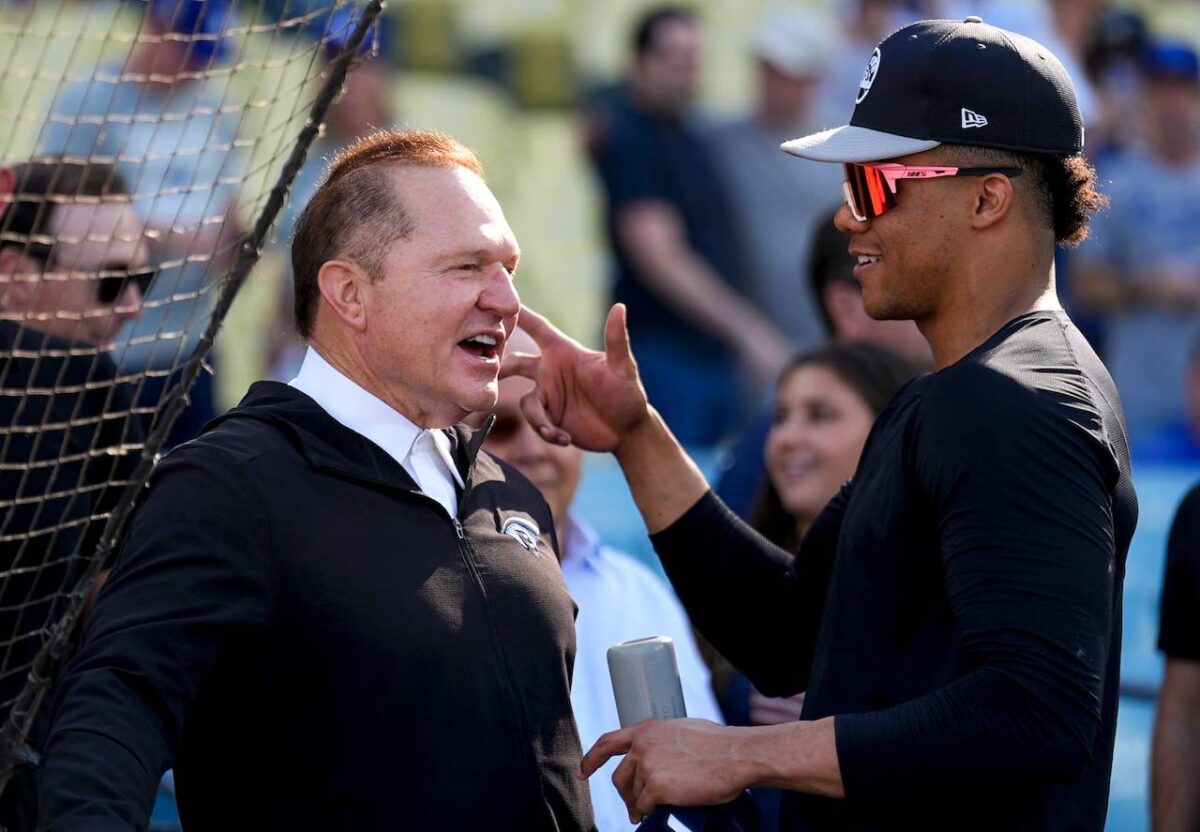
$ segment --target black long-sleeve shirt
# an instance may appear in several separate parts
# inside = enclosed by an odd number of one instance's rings
[[[853,479],[818,517],[795,558],[764,540],[710,494],[653,541],[673,582],[699,629],[765,693],[781,696],[807,690],[803,719],[836,716],[836,745],[846,798],[840,801],[799,794],[785,795],[784,829],[1103,830],[1116,722],[1124,563],[1137,515],[1122,410],[1109,374],[1063,312],[1038,312],[1018,317],[958,363],[910,383],[878,418]]]
[[[450,518],[383,449],[337,422],[308,397],[289,386],[267,382],[256,384],[238,408],[166,457],[157,469],[87,626],[81,650],[65,670],[53,701],[53,725],[41,772],[40,830],[145,830],[160,773],[174,764],[183,826],[192,832],[246,830],[520,829],[524,832],[583,832],[594,829],[586,787],[574,775],[581,753],[568,697],[574,654],[573,604],[560,573],[550,509],[529,481],[479,449],[484,436],[457,428],[450,439],[465,486],[456,518]]]
[[[0,675],[0,716],[4,716],[24,686],[30,665],[41,646],[43,630],[60,617],[85,560],[91,556],[107,518],[136,468],[143,434],[140,418],[134,413],[131,385],[121,380],[111,359],[93,346],[48,335],[7,320],[0,320],[0,573],[0,651],[5,659]]]
[[[1160,624],[1158,647],[1169,658],[1200,662],[1200,485],[1196,485],[1187,493],[1176,512],[1169,535],[1160,609]]]

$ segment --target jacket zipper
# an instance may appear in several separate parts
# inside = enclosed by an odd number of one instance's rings
[[[458,518],[452,518],[455,531],[460,541],[460,554],[470,573],[482,598],[486,617],[491,634],[494,648],[500,661],[509,712],[515,716],[512,725],[516,732],[515,740],[518,752],[533,773],[538,792],[542,794],[542,784],[541,777],[527,747],[526,740],[530,733],[525,712],[513,684],[513,676],[507,655],[502,645],[485,585],[475,563],[470,541],[466,538],[464,526]],[[468,490],[464,489],[463,498],[460,502],[460,506],[465,504]]]
[[[514,721],[510,723],[515,732],[514,741],[518,752],[533,775],[535,785],[544,803],[546,802],[541,775],[525,740],[531,735],[524,708],[521,704],[513,683],[513,676],[507,655],[502,646],[492,609],[483,580],[477,569],[470,544],[461,521],[458,517],[448,515],[441,503],[424,493],[409,491],[414,496],[418,496],[434,504],[439,512],[450,519],[459,543],[460,555],[474,581],[483,603],[484,609],[494,648],[500,660],[505,692],[509,701],[507,705]],[[472,488],[471,476],[475,464],[472,459],[458,504],[460,512],[468,502]]]

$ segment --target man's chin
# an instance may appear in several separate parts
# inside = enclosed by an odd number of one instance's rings
[[[494,381],[484,387],[468,392],[458,398],[459,407],[467,413],[486,413],[494,409],[498,400],[498,383]]]
[[[864,310],[868,317],[876,321],[885,321],[908,320],[913,316],[899,305],[886,298],[870,298],[864,294]]]

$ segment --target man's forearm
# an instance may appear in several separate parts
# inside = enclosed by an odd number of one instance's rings
[[[1130,301],[1125,285],[1113,267],[1096,264],[1090,264],[1082,269],[1074,276],[1072,291],[1079,305],[1090,312],[1095,313],[1118,311],[1128,306]]]
[[[648,417],[624,439],[615,453],[636,504],[650,533],[658,532],[675,522],[708,491],[709,486],[703,475],[672,434],[658,414],[651,409]]]
[[[677,211],[668,205],[652,201],[626,207],[619,213],[616,225],[617,240],[627,253],[643,285],[682,318],[727,344],[742,356],[761,368],[774,362],[773,353],[778,351],[780,363],[790,351],[789,343],[765,315],[729,284],[690,244]]]
[[[643,263],[641,274],[644,284],[679,315],[735,349],[740,349],[747,333],[765,328],[769,329],[774,326],[739,293],[724,282],[711,267],[691,250],[685,250],[672,257],[656,258],[652,261]]]
[[[54,733],[47,748],[39,776],[39,829],[48,832],[98,831],[113,832],[145,828],[159,778],[150,774],[144,761],[138,758],[126,744],[101,731],[79,730]]]
[[[1200,827],[1200,662],[1170,659],[1156,712],[1152,760],[1152,817],[1154,832],[1193,832]]]

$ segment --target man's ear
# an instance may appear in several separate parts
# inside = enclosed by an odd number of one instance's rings
[[[10,245],[0,248],[0,306],[9,311],[25,311],[31,309],[40,283],[35,277],[42,271],[41,264],[26,255],[18,245]]]
[[[988,174],[980,178],[975,193],[974,211],[971,224],[973,228],[981,230],[993,226],[1004,218],[1012,207],[1014,200],[1014,183],[1004,174]]]
[[[369,275],[357,264],[350,261],[332,260],[324,263],[318,273],[318,286],[324,303],[332,313],[345,326],[356,332],[361,332],[365,329],[367,322],[364,287],[371,281]]]

